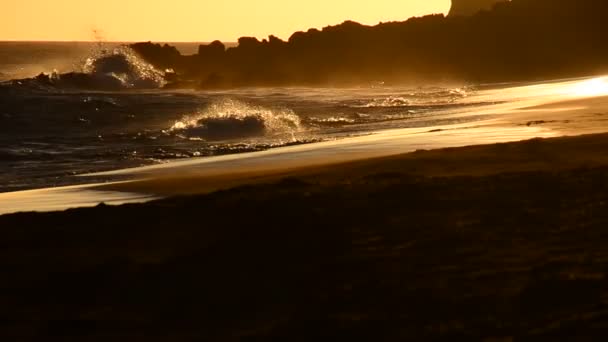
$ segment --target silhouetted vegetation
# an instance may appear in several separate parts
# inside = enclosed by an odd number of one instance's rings
[[[471,17],[434,15],[410,19],[404,22],[381,23],[375,26],[366,26],[350,21],[320,30],[312,29],[306,32],[295,32],[287,42],[273,36],[261,41],[248,37],[241,38],[237,47],[227,48],[219,42],[201,46],[198,54],[183,57],[175,48],[149,43],[139,43],[131,46],[146,59],[158,67],[175,69],[183,81],[210,88],[258,85],[318,85],[364,83],[379,81],[390,83],[421,80],[442,81],[456,80],[477,81],[497,81],[526,80],[598,73],[608,70],[608,45],[604,44],[608,5],[606,1],[592,0],[514,0],[496,4],[491,11],[483,11]]]

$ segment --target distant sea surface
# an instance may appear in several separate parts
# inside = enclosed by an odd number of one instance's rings
[[[246,152],[367,135],[380,130],[413,127],[430,127],[483,120],[487,115],[478,115],[470,109],[498,102],[496,98],[475,96],[485,87],[471,85],[388,87],[379,82],[352,88],[252,88],[223,91],[140,89],[132,86],[142,80],[162,74],[118,44],[0,42],[0,178],[0,192],[73,184],[83,181],[77,175],[167,162],[174,159],[200,157]],[[73,88],[63,88],[32,80],[19,80],[43,73],[63,73],[72,71],[87,73],[103,73],[104,80],[110,77],[125,83],[125,89],[118,91],[95,91]],[[100,57],[108,52],[127,56],[119,62],[128,61],[131,65],[127,68],[119,63],[116,71],[116,58],[107,61]],[[175,44],[183,54],[195,54],[198,44]],[[443,115],[447,112],[470,113],[466,115]]]

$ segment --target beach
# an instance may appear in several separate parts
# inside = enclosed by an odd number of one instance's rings
[[[356,340],[429,340],[461,338],[494,341],[525,339],[583,338],[606,334],[608,309],[605,281],[608,258],[605,247],[608,222],[608,135],[597,134],[436,150],[287,171],[251,178],[215,178],[177,177],[110,185],[113,191],[155,192],[170,198],[142,204],[75,209],[62,212],[0,215],[3,278],[0,317],[2,335],[26,341],[44,338],[131,341],[135,339],[185,341],[202,338],[211,341],[259,339],[308,340],[331,336]]]
[[[592,0],[456,0],[348,2],[306,1],[176,1],[60,1],[8,1],[5,20],[0,20],[0,341],[154,342],[303,341],[602,341],[608,330],[608,44],[603,44],[608,3]]]

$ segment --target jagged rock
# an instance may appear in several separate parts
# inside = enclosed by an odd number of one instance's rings
[[[137,53],[142,56],[144,56],[147,61],[162,69],[172,68],[182,56],[177,48],[166,44],[162,45],[149,42],[139,43],[131,44],[130,47]]]
[[[241,49],[247,50],[250,49],[254,49],[262,45],[262,44],[257,38],[251,37],[242,37],[238,39],[239,46],[237,46]]]
[[[226,52],[224,51],[226,50],[225,45],[221,42],[217,40],[207,45],[200,45],[198,50],[198,54],[201,56],[219,56]]]

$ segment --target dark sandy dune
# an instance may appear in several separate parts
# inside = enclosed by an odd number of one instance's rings
[[[280,341],[343,340],[388,341],[417,340],[599,340],[608,333],[608,164],[604,160],[608,140],[606,134],[426,152],[305,171],[207,195],[185,196],[139,205],[72,210],[60,213],[7,215],[0,217],[0,337],[6,341],[211,341],[274,340]]]

